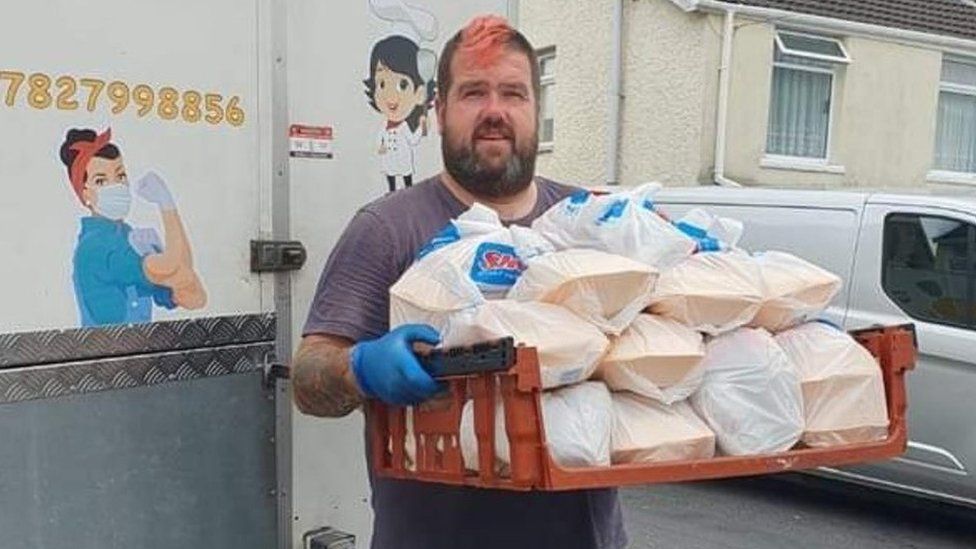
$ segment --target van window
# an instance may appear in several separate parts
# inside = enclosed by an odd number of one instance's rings
[[[907,314],[916,319],[966,328],[976,328],[976,225],[945,217],[910,214],[892,214],[886,218],[884,232],[882,285],[887,295]]]

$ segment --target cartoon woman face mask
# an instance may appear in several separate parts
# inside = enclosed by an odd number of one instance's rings
[[[119,221],[125,218],[129,213],[131,206],[131,194],[128,185],[119,183],[100,187],[96,189],[93,208],[96,213],[112,220]]]
[[[119,154],[114,158],[106,158],[94,156],[86,160],[83,173],[80,168],[76,168],[76,177],[83,178],[83,182],[80,186],[82,198],[95,214],[116,221],[122,221],[130,211],[132,199],[128,179],[121,155]],[[93,146],[88,148],[85,152],[91,152]]]

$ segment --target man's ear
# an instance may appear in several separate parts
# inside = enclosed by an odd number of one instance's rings
[[[445,116],[445,109],[446,107],[444,98],[442,98],[439,92],[435,92],[435,109],[437,117],[437,121],[438,133],[443,135],[444,122]]]

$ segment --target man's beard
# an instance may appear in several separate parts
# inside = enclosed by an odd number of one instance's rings
[[[441,141],[442,154],[446,171],[467,191],[477,196],[496,198],[511,196],[527,188],[533,179],[538,142],[537,134],[533,134],[529,143],[520,144],[515,138],[512,129],[502,122],[485,121],[476,128],[469,145],[453,146],[449,135],[446,132]],[[512,153],[501,167],[489,167],[479,156],[475,149],[475,143],[478,135],[487,131],[501,131],[508,140],[512,148]]]

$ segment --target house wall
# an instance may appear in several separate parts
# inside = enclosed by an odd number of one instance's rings
[[[609,106],[608,98],[610,70],[612,11],[614,0],[593,0],[582,2],[568,2],[557,0],[520,0],[518,22],[520,29],[537,49],[556,47],[555,84],[552,95],[555,115],[554,130],[554,149],[539,154],[536,169],[537,173],[563,181],[581,184],[605,184],[605,160],[609,137],[607,121]]]
[[[932,164],[942,55],[940,51],[854,37],[841,38],[852,60],[849,65],[839,67],[835,73],[828,165],[843,169],[843,173],[827,173],[760,167],[764,157],[768,124],[774,48],[774,26],[768,23],[742,19],[735,30],[729,110],[726,175],[740,183],[752,185],[819,187],[866,186],[902,187],[915,185],[924,180]]]
[[[775,27],[772,22],[738,16],[734,32],[726,152],[726,176],[745,185],[808,187],[818,188],[868,186],[905,187],[923,182],[932,166],[942,53],[935,49],[851,36],[841,36],[853,63],[836,71],[828,164],[834,172],[763,167],[768,123]],[[709,183],[713,174],[723,14],[684,13],[669,0],[624,1],[622,100],[619,157],[619,182],[628,186],[655,179],[668,184]],[[557,0],[520,0],[518,23],[537,48],[556,46],[554,148],[539,155],[538,173],[585,185],[606,183],[606,152],[609,136],[608,112],[613,0],[593,0],[569,3]]]
[[[705,120],[713,118],[717,87],[707,72],[714,69],[705,60],[716,55],[720,29],[709,25],[709,18],[702,14],[685,14],[668,0],[624,1],[621,125],[618,157],[620,182],[628,186],[653,179],[672,184],[697,182],[702,176],[704,164],[711,165],[711,138]],[[539,154],[537,172],[557,179],[584,184],[606,183],[606,158],[610,128],[608,123],[613,0],[595,0],[573,3],[557,0],[520,0],[518,25],[537,48],[556,47],[554,99],[555,113],[553,150]]]

